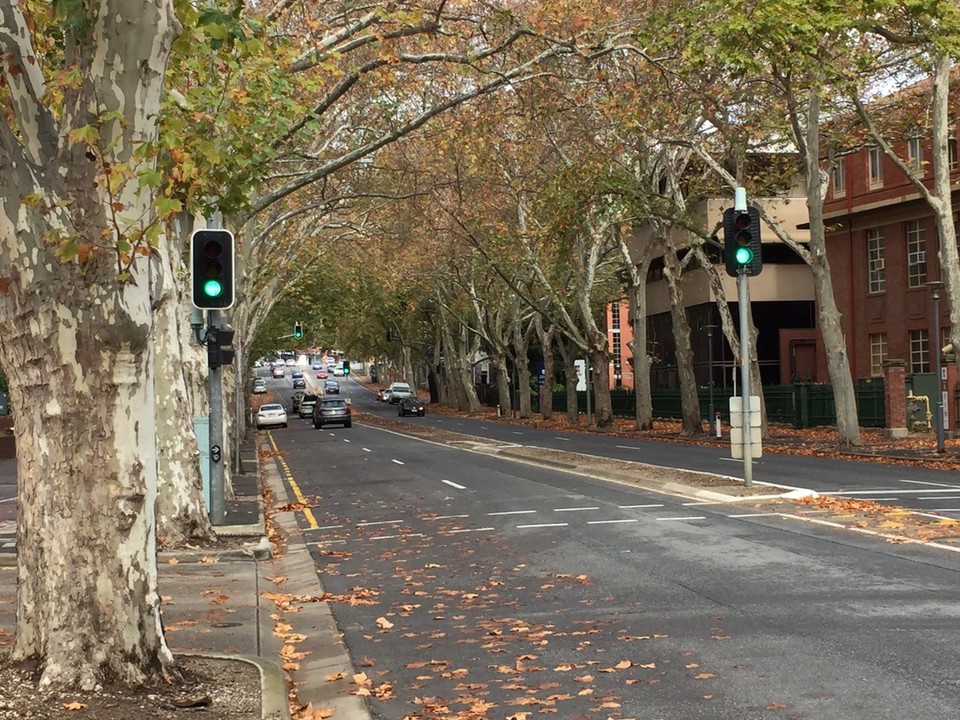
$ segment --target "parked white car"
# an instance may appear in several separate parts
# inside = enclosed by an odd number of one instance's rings
[[[388,402],[391,404],[396,404],[403,398],[410,397],[414,394],[410,385],[403,382],[393,382],[388,389]]]
[[[256,419],[256,423],[257,429],[262,429],[266,427],[282,427],[286,428],[288,421],[286,412],[284,408],[281,404],[273,403],[268,403],[260,406]]]

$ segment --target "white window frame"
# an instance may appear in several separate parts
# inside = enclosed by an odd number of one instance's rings
[[[887,358],[887,337],[886,333],[871,333],[869,336],[871,367],[871,376],[882,376],[883,372],[883,364]]]
[[[833,197],[836,198],[844,197],[846,194],[846,183],[845,160],[844,156],[836,159],[832,174]]]
[[[868,178],[870,188],[875,188],[882,187],[883,183],[883,151],[878,147],[870,147],[868,154]]]
[[[907,252],[907,271],[908,287],[915,288],[923,286],[927,281],[925,229],[920,221],[911,221],[906,223],[904,228]]]
[[[868,293],[877,294],[885,292],[885,240],[883,228],[871,228],[866,232],[868,279]]]
[[[919,136],[915,136],[908,139],[906,144],[907,150],[907,159],[906,163],[909,168],[916,173],[923,174],[923,147],[922,140]]]

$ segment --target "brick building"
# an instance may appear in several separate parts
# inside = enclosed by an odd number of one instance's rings
[[[929,282],[941,280],[938,260],[939,240],[932,210],[900,169],[876,147],[865,147],[836,159],[825,205],[828,254],[854,378],[882,376],[882,363],[888,358],[905,359],[907,374],[930,372],[933,304]],[[911,166],[923,172],[928,188],[932,182],[932,148],[929,138],[915,137],[894,146],[894,151]],[[954,123],[949,149],[954,208],[960,199],[960,167],[957,154],[957,129]],[[939,324],[941,337],[935,339],[935,348],[942,348],[949,324],[947,302],[941,301]],[[818,366],[826,370],[822,346],[818,339]]]

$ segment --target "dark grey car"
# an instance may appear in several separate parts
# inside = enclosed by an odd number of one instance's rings
[[[314,428],[318,429],[328,424],[339,424],[346,428],[352,427],[352,418],[351,407],[345,400],[337,398],[322,398],[317,400],[313,408],[313,422]]]

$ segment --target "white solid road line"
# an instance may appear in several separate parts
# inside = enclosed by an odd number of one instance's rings
[[[949,484],[939,483],[927,481],[920,481],[904,479],[899,479],[898,481],[903,483],[918,484],[933,486],[944,488],[948,488],[960,490],[960,486],[953,484]]]
[[[529,514],[533,514],[537,512],[536,510],[517,510],[515,511],[509,511],[491,512],[486,514],[489,516],[503,516],[512,515]]]
[[[560,527],[564,527],[568,526],[568,523],[543,523],[545,524],[540,524],[520,525],[516,526],[516,529],[534,529],[539,528]]]
[[[461,490],[465,490],[467,488],[466,487],[453,482],[449,480],[441,480],[441,482],[457,489]]]
[[[560,508],[554,508],[553,511],[556,512],[567,512],[590,511],[595,511],[601,509],[597,506],[592,506],[590,507],[582,507]]]
[[[891,488],[877,490],[825,491],[816,491],[819,495],[840,496],[867,495],[882,495],[886,493],[895,492],[899,495],[909,494],[914,495],[943,492],[943,489],[913,489]]]

